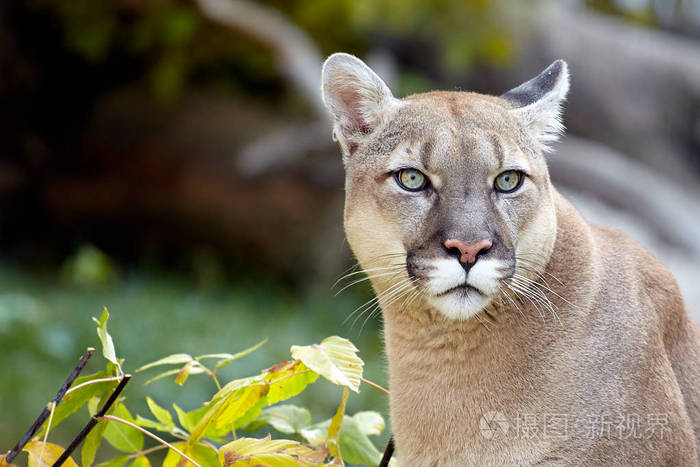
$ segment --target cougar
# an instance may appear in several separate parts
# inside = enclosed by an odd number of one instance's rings
[[[359,264],[369,276],[382,311],[390,390],[390,418],[399,466],[530,465],[697,465],[700,430],[700,331],[687,312],[676,283],[665,267],[639,244],[618,231],[589,224],[550,182],[545,155],[562,131],[561,108],[569,88],[568,64],[559,59],[536,77],[498,97],[466,92],[431,92],[395,99],[385,83],[358,58],[338,52],[327,59],[322,70],[322,95],[334,121],[333,136],[341,148],[346,177],[344,223],[347,240]]]

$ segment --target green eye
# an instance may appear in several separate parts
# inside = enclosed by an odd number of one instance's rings
[[[425,175],[416,169],[401,169],[396,174],[397,181],[401,187],[409,191],[418,191],[424,189],[427,184],[427,179]]]
[[[502,173],[497,176],[494,183],[494,186],[497,191],[504,193],[512,192],[519,188],[523,179],[522,173],[518,171],[513,170],[509,170]]]

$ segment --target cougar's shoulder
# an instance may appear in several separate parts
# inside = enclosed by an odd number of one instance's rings
[[[617,307],[618,319],[626,319],[630,313],[636,314],[634,323],[646,337],[644,348],[639,349],[640,355],[653,349],[653,341],[658,341],[664,352],[659,354],[662,362],[666,361],[671,367],[675,376],[683,410],[689,419],[694,431],[696,450],[700,451],[700,395],[698,391],[700,384],[700,328],[689,316],[676,281],[665,265],[639,243],[618,230],[606,227],[592,226],[591,230],[598,246],[601,260],[604,264],[605,276],[610,280],[607,289],[621,289],[627,296],[623,307]],[[667,381],[667,390],[673,392],[675,385],[672,381]]]

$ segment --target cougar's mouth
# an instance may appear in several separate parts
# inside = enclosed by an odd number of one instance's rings
[[[464,283],[459,285],[452,287],[442,292],[435,294],[436,297],[441,297],[453,293],[458,293],[467,294],[472,292],[472,291],[477,293],[482,296],[486,296],[486,294],[477,288],[467,283]]]

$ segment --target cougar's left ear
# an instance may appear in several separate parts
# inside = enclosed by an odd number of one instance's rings
[[[384,82],[363,62],[354,56],[343,53],[335,53],[329,57],[323,65],[322,76],[322,93],[324,102],[334,119],[334,135],[340,144],[346,158],[352,154],[363,137],[373,132],[381,123],[389,108],[398,102]]]
[[[542,145],[546,151],[548,143],[556,141],[564,129],[561,119],[561,107],[569,90],[569,75],[567,63],[561,59],[556,61],[536,77],[505,93],[501,97],[513,106],[512,112],[518,115],[528,127],[533,135]]]

